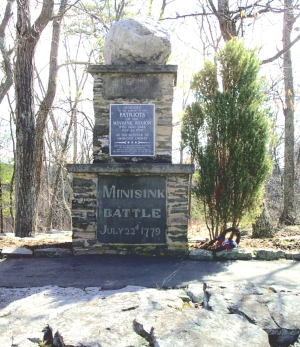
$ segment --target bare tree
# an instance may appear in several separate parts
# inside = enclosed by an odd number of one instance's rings
[[[50,21],[52,17],[54,5],[54,0],[44,0],[40,14],[33,24],[31,20],[30,0],[17,0],[17,56],[15,66],[15,84],[16,106],[16,156],[15,160],[16,166],[16,213],[15,234],[20,237],[33,236],[35,232],[35,216],[36,208],[34,159],[35,161],[35,139],[36,133],[34,99],[34,88],[33,84],[34,74],[34,56],[37,43],[44,29]]]
[[[38,201],[41,184],[42,174],[43,171],[42,168],[44,149],[44,137],[46,121],[50,110],[52,106],[56,93],[57,86],[58,62],[58,52],[60,37],[61,25],[62,19],[65,13],[68,1],[69,0],[61,0],[60,7],[58,12],[53,20],[52,39],[51,44],[49,66],[49,71],[48,86],[44,98],[41,102],[36,118],[36,125],[35,148],[35,162],[34,166],[35,172],[35,187],[36,201]]]
[[[13,70],[11,61],[10,57],[14,50],[14,48],[8,49],[6,45],[6,29],[8,25],[9,21],[12,16],[12,7],[15,0],[7,0],[6,8],[4,14],[2,21],[0,25],[0,49],[2,56],[3,61],[2,65],[4,74],[4,77],[0,84],[0,104],[7,93],[13,84]]]
[[[283,71],[285,95],[285,105],[284,109],[285,127],[284,144],[285,142],[284,151],[284,204],[282,213],[279,221],[288,225],[292,225],[296,223],[295,200],[295,152],[294,105],[294,92],[293,73],[291,52],[290,48],[283,53]],[[291,42],[291,33],[296,19],[294,15],[293,6],[293,0],[284,0],[284,4],[285,8],[283,22],[283,49],[290,46]]]

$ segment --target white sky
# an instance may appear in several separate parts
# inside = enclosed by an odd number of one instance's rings
[[[193,74],[201,68],[203,63],[203,57],[201,52],[202,44],[199,39],[199,30],[195,18],[190,17],[182,20],[164,20],[163,24],[170,29],[172,40],[172,46],[173,50],[170,59],[170,63],[178,65],[178,86],[176,90],[174,105],[174,112],[175,122],[178,114],[182,112],[183,99],[188,88],[189,82]],[[258,47],[260,50],[260,59],[266,59],[275,54],[282,46],[281,36],[282,34],[282,15],[277,15],[265,14],[262,19],[258,17],[255,21],[255,25],[251,25],[252,19],[245,20],[246,36],[246,42],[249,47]],[[197,8],[198,0],[170,0],[165,10],[165,17],[173,16],[177,13],[182,15],[201,11]],[[47,75],[48,64],[50,28],[43,33],[37,49],[36,62],[39,69],[43,69],[44,74]],[[295,88],[298,92],[299,98],[299,76],[300,74],[298,62],[300,58],[300,42],[292,49],[293,59],[293,66],[295,77]],[[262,71],[269,79],[276,78],[280,73],[278,66],[281,62],[280,59],[273,63],[263,66]],[[91,99],[92,89],[92,78],[90,77],[84,91],[84,96]],[[158,17],[162,0],[153,0],[153,15]],[[1,107],[0,122],[1,129],[3,129],[3,122],[1,118],[7,118],[7,106],[3,103]],[[296,109],[296,127],[298,123],[299,106]],[[6,3],[2,0],[0,6],[0,11],[3,9]],[[36,1],[32,1],[32,8],[34,9],[37,3]],[[65,79],[61,70],[60,75],[60,80]],[[92,114],[91,106],[87,111],[88,114]],[[297,35],[299,31],[294,31],[293,36]],[[296,23],[294,27],[300,27],[299,23]],[[4,155],[2,149],[0,155]]]

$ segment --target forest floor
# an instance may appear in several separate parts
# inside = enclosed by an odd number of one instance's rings
[[[273,238],[257,239],[252,238],[251,235],[242,236],[239,246],[241,248],[252,248],[259,249],[257,248],[279,249],[287,251],[300,251],[300,226],[292,226],[288,227],[285,227],[281,229],[277,229]],[[39,248],[47,248],[52,247],[72,249],[72,240],[71,236],[62,238],[58,237],[54,239],[47,234],[44,234],[44,237],[28,238],[8,237],[0,235],[0,249],[7,247],[25,247],[32,250]],[[190,249],[199,248],[205,242],[204,239],[208,240],[208,235],[204,232],[192,230],[188,237],[194,238],[194,242],[190,243]],[[195,240],[200,239],[199,241]]]

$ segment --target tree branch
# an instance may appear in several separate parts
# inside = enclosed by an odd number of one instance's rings
[[[262,61],[261,64],[266,64],[274,61],[286,52],[295,44],[300,40],[300,33],[290,44],[285,47],[275,55],[272,57],[268,59]]]
[[[7,50],[6,46],[5,45],[5,31],[10,19],[12,15],[12,8],[13,2],[16,0],[8,0],[7,3],[5,11],[4,16],[0,25],[0,49],[3,59],[3,63],[5,75],[5,79],[4,80],[0,85],[0,104],[7,93],[11,87],[13,83],[13,78],[12,65],[10,60],[10,56],[12,52],[12,50]]]
[[[44,0],[43,3],[42,9],[32,28],[34,32],[35,32],[39,35],[47,25],[51,19],[53,14],[54,4],[54,0]]]

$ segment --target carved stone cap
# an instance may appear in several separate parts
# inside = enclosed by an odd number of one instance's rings
[[[92,75],[96,74],[111,73],[146,73],[173,73],[177,75],[178,66],[176,65],[147,65],[143,64],[117,65],[110,65],[96,64],[94,65],[89,65],[88,68],[88,72],[92,74]]]

